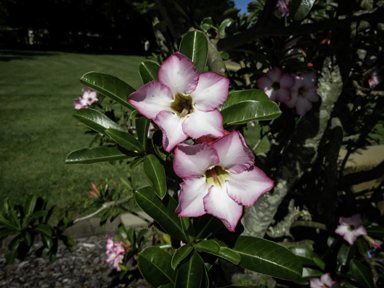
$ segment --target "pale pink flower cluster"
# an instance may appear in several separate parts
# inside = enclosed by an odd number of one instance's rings
[[[277,67],[275,67],[266,73],[266,75],[258,79],[257,84],[259,89],[265,92],[272,101],[278,101],[283,103],[290,108],[295,108],[298,115],[303,116],[312,109],[312,103],[318,101],[319,97],[316,92],[317,86],[316,87],[317,77],[314,72],[304,73],[300,75],[282,73],[282,71]]]
[[[278,0],[277,4],[277,8],[280,13],[281,13],[283,17],[285,17],[289,16],[289,7],[291,0]]]
[[[121,269],[118,265],[122,263],[124,256],[126,253],[125,249],[123,245],[123,241],[115,242],[113,241],[113,237],[109,237],[107,241],[106,248],[106,253],[108,257],[106,261],[106,262],[112,266],[118,270],[116,271],[121,271]]]
[[[341,287],[339,283],[331,278],[330,273],[325,273],[327,274],[323,274],[320,278],[321,279],[317,278],[310,279],[310,287],[313,288],[326,288],[324,287],[333,288],[339,288]]]
[[[180,216],[187,217],[197,217],[207,213],[219,218],[230,231],[234,231],[243,211],[243,205],[252,206],[260,196],[273,188],[273,181],[266,176],[263,171],[254,166],[254,156],[247,146],[243,137],[239,132],[234,131],[230,133],[224,130],[222,116],[217,108],[228,98],[229,80],[223,76],[213,72],[206,72],[199,74],[192,61],[181,53],[174,53],[160,67],[158,75],[159,81],[151,81],[129,96],[129,101],[141,114],[154,121],[163,133],[163,147],[168,153],[175,148],[174,171],[183,181],[180,185],[179,204],[175,212]],[[195,140],[195,145],[179,144],[189,137]]]
[[[89,107],[91,104],[97,101],[98,101],[96,91],[95,91],[90,88],[85,88],[87,89],[83,89],[83,95],[78,98],[77,97],[74,101],[74,109],[79,110],[77,109],[85,108]]]

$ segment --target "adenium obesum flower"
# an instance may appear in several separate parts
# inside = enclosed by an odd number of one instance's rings
[[[370,88],[372,88],[372,89],[376,86],[383,81],[383,78],[380,73],[380,69],[376,68],[367,74],[366,73],[366,77],[368,81]]]
[[[289,16],[289,7],[291,0],[278,0],[277,5],[277,7],[279,11],[282,15],[284,17]]]
[[[180,216],[187,217],[197,217],[207,213],[212,215],[218,218],[222,221],[229,231],[234,231],[243,211],[243,205],[252,206],[259,197],[273,188],[273,181],[266,176],[264,172],[254,166],[254,156],[248,148],[242,135],[238,131],[234,131],[210,144],[205,142],[191,146],[184,144],[179,144],[175,149],[175,155],[173,167],[176,174],[184,180],[180,185],[179,204],[175,212]]]
[[[340,235],[351,245],[353,245],[357,238],[358,237],[362,235],[367,235],[367,232],[365,228],[362,224],[362,220],[360,214],[355,214],[348,218],[340,217],[339,220],[340,225],[336,228],[335,233],[339,234]]]
[[[303,116],[312,109],[312,102],[316,102],[320,99],[316,92],[317,86],[316,87],[317,78],[315,72],[310,72],[308,73],[303,73],[299,76],[295,74],[295,82],[291,90],[291,100],[284,102],[289,108],[296,108],[297,115]]]
[[[86,108],[90,105],[99,100],[95,97],[97,96],[97,92],[89,88],[85,88],[87,89],[83,89],[83,95],[80,97],[75,99],[74,102],[74,109],[79,110],[77,109]]]
[[[333,281],[329,273],[325,273],[327,274],[323,274],[320,278],[321,279],[317,278],[310,279],[310,287],[313,288],[339,288],[341,287],[339,283],[337,281]]]
[[[261,77],[257,81],[258,88],[266,93],[271,101],[275,101],[284,102],[291,100],[291,89],[295,82],[295,78],[288,74],[282,74],[281,70],[277,67],[274,68],[268,71],[265,76]]]
[[[217,108],[227,99],[229,83],[227,78],[214,72],[206,72],[199,74],[192,61],[187,57],[177,52],[163,62],[159,70],[158,77],[159,81],[151,81],[129,96],[129,102],[142,114],[156,123],[163,132],[163,147],[168,153],[179,143],[183,142],[189,137],[195,139],[205,135],[218,138],[224,135],[223,123],[221,115]]]
[[[97,187],[92,181],[91,184],[93,188],[93,190],[88,191],[89,193],[88,192],[88,197],[93,198],[98,198],[99,196],[99,192]]]
[[[117,271],[121,271],[121,269],[118,265],[122,263],[126,251],[123,244],[123,241],[115,242],[113,241],[113,237],[111,237],[107,239],[106,249],[106,253],[108,257],[106,261],[107,263],[111,265],[117,269]]]

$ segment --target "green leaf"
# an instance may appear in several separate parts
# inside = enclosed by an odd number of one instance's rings
[[[205,33],[210,29],[214,27],[213,21],[211,17],[207,17],[205,18],[204,18],[200,24],[200,26],[201,30],[205,32]]]
[[[105,134],[105,130],[111,128],[124,132],[124,129],[105,115],[102,113],[96,110],[89,108],[83,108],[76,111],[73,116],[74,117],[92,129],[102,134]]]
[[[312,8],[315,1],[316,0],[292,0],[290,7],[290,12],[289,14],[292,19],[296,21],[299,21],[305,18],[309,13]]]
[[[52,227],[50,225],[44,224],[40,224],[40,225],[34,228],[34,230],[39,232],[42,233],[47,236],[51,236],[52,234]]]
[[[340,248],[337,255],[337,265],[339,272],[342,267],[348,265],[348,264],[355,254],[355,246],[343,243]]]
[[[207,38],[205,34],[199,31],[189,31],[183,38],[180,44],[179,52],[191,59],[197,69],[199,74],[204,72],[208,57],[208,42]]]
[[[350,263],[350,272],[353,276],[354,279],[365,288],[372,288],[374,287],[373,278],[370,269],[363,264],[359,261],[355,260],[351,260]]]
[[[245,90],[235,91],[229,92],[227,99],[219,109],[220,110],[222,110],[228,107],[233,105],[247,100],[264,101],[270,101],[268,96],[262,91],[257,89],[248,89],[250,90]]]
[[[318,267],[324,271],[325,270],[325,266],[326,266],[325,262],[321,260],[322,259],[318,257],[314,257],[313,260]]]
[[[152,140],[151,138],[152,145],[156,154],[161,159],[164,161],[166,160],[167,155],[165,154],[161,151],[162,145],[162,131],[158,130],[153,134]]]
[[[19,231],[21,228],[17,225],[6,219],[1,215],[0,216],[0,224],[1,226],[5,226],[11,229],[15,229],[15,230]]]
[[[356,241],[357,242],[357,246],[359,251],[362,256],[367,256],[370,248],[369,247],[367,243],[364,239],[365,238],[359,237],[358,237]]]
[[[310,250],[308,248],[295,246],[296,247],[289,247],[288,249],[300,259],[303,265],[309,265],[316,266],[316,264],[313,259],[319,257],[317,254]]]
[[[246,236],[239,236],[232,250],[240,254],[241,258],[240,266],[246,269],[275,277],[280,279],[289,280],[295,280],[301,277],[302,271],[302,265],[300,259],[287,249],[273,242],[264,239]]]
[[[130,151],[135,151],[133,152],[140,153],[144,151],[144,150],[141,144],[135,137],[130,134],[126,132],[110,128],[110,129],[105,130],[105,133],[109,136],[118,144],[122,147]]]
[[[130,169],[132,170],[144,161],[144,158],[142,157],[137,157],[139,158],[135,158],[130,164]]]
[[[177,207],[178,203],[173,198],[168,195],[166,195],[162,201],[158,198],[154,192],[152,187],[144,187],[135,192],[135,199],[137,203],[143,210],[145,212],[155,220],[167,234],[176,239],[180,240],[184,242],[188,242],[188,238],[185,234],[182,228],[180,220],[175,211]]]
[[[138,139],[141,145],[144,149],[145,152],[146,150],[148,134],[149,127],[151,123],[151,120],[146,118],[140,118],[135,120],[136,129],[138,137]]]
[[[324,273],[324,272],[314,269],[306,267],[304,267],[302,273],[302,278],[300,280],[306,279],[317,278],[321,277]]]
[[[90,164],[98,162],[112,161],[117,160],[122,160],[126,159],[131,158],[139,155],[136,153],[127,151],[126,153],[121,152],[118,148],[114,147],[108,148],[110,147],[98,147],[94,148],[86,148],[74,151],[69,153],[65,161],[66,164]]]
[[[16,258],[18,254],[18,253],[17,249],[18,245],[13,250],[7,249],[4,255],[5,259],[8,264],[12,264]]]
[[[128,233],[124,225],[121,223],[120,225],[119,223],[118,229],[120,234],[124,239],[128,238]]]
[[[240,254],[226,247],[220,247],[220,252],[218,256],[237,265],[240,263],[241,259],[241,258]]]
[[[204,215],[196,219],[197,220],[193,223],[196,223],[195,227],[195,231],[198,231],[198,234],[196,235],[196,239],[203,239],[207,238],[219,230],[223,227],[224,227],[221,220],[211,215],[207,214]]]
[[[144,85],[145,84],[149,83],[147,82],[154,81],[152,80],[158,81],[158,73],[160,66],[158,63],[151,61],[144,61],[146,62],[141,62],[139,66],[139,72]]]
[[[138,265],[141,273],[148,283],[154,287],[158,287],[170,283],[174,283],[175,279],[175,275],[174,271],[171,266],[171,256],[166,252],[160,248],[156,246],[150,246],[145,249],[140,253],[138,257]]]
[[[220,251],[220,247],[218,243],[213,240],[203,240],[194,245],[197,251],[202,252],[211,253],[209,254],[219,255]]]
[[[226,38],[227,34],[226,36],[226,28],[232,25],[235,21],[233,19],[229,18],[228,18],[224,20],[223,20],[219,27],[219,31],[218,29],[219,34],[219,38],[221,39]]]
[[[117,102],[128,108],[132,111],[136,109],[129,102],[128,104],[129,96],[132,93],[136,90],[123,81],[118,78],[114,76],[102,73],[94,72],[88,72],[81,77],[80,80],[81,83],[95,90]]]
[[[369,236],[374,237],[384,238],[384,227],[382,226],[373,226],[366,228],[366,229]]]
[[[157,157],[152,154],[148,155],[144,158],[144,171],[147,176],[152,184],[152,185],[157,196],[161,199],[163,199],[166,194],[167,190],[166,181],[166,176],[164,167],[160,162]]]
[[[36,203],[37,199],[36,195],[29,195],[25,202],[23,209],[25,215],[28,216],[32,214],[35,208]]]
[[[197,251],[194,251],[191,257],[181,263],[177,270],[176,269],[177,273],[175,283],[175,287],[182,288],[198,288],[202,287],[203,279],[205,273],[204,272],[205,267],[203,262]]]
[[[0,239],[7,236],[17,234],[19,231],[13,228],[2,228],[4,229],[0,229]]]
[[[184,245],[177,249],[173,256],[172,255],[171,266],[174,271],[175,270],[178,264],[189,255],[193,248],[192,246]]]
[[[223,124],[230,125],[235,125],[244,124],[256,120],[271,120],[279,117],[282,113],[276,103],[271,101],[258,101],[248,100],[231,106],[221,111],[223,118]]]

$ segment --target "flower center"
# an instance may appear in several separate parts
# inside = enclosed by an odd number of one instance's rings
[[[306,86],[303,86],[299,88],[298,92],[299,96],[304,97],[305,97],[305,96],[308,92],[308,90]]]
[[[216,166],[209,170],[208,170],[205,172],[206,182],[208,185],[213,185],[222,187],[224,184],[227,178],[228,172],[226,172],[223,168],[219,166]]]
[[[171,109],[180,117],[184,117],[193,112],[194,110],[193,105],[193,101],[191,96],[178,93],[179,94],[176,94],[174,99],[171,103]]]
[[[274,91],[275,89],[275,91],[280,89],[281,87],[280,88],[280,83],[278,82],[273,82],[271,86],[273,89]]]
[[[347,229],[350,231],[354,231],[356,229],[355,225],[351,224],[349,225],[348,225]]]

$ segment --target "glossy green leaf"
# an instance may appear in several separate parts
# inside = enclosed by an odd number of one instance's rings
[[[36,195],[29,195],[25,202],[23,209],[25,215],[28,216],[32,214],[35,208],[36,203],[37,199]]]
[[[305,18],[309,13],[312,8],[315,1],[316,0],[292,0],[292,1],[290,5],[290,14],[289,12],[290,17],[296,21],[299,21]]]
[[[240,254],[241,258],[240,266],[246,269],[257,272],[281,279],[288,280],[295,280],[301,277],[302,271],[302,266],[301,262],[296,255],[295,255],[287,249],[273,242],[264,239],[246,236],[240,236],[236,241],[234,247],[230,248],[239,254]]]
[[[128,237],[128,233],[124,225],[121,223],[118,227],[119,232],[121,236],[125,239],[129,238]]]
[[[233,19],[229,18],[228,18],[224,20],[223,20],[219,27],[219,31],[218,31],[220,40],[221,39],[226,38],[227,34],[226,32],[226,28],[232,25],[235,21]]]
[[[34,229],[34,230],[39,232],[42,233],[47,236],[51,236],[53,231],[52,232],[52,227],[49,225],[45,224],[41,224],[35,228]]]
[[[316,264],[313,259],[316,258],[318,258],[318,255],[312,251],[307,248],[303,247],[299,247],[295,246],[296,247],[289,247],[288,249],[300,259],[303,265],[310,265],[315,266]]]
[[[207,238],[219,230],[224,227],[224,226],[221,220],[211,215],[207,214],[204,215],[196,219],[194,223],[195,223],[196,239],[203,239]]]
[[[320,278],[324,273],[324,272],[314,269],[306,267],[304,267],[302,272],[302,276],[301,280],[303,279]]]
[[[355,246],[343,243],[340,248],[337,255],[337,265],[339,272],[342,267],[343,266],[348,265],[349,261],[352,259],[355,254]]]
[[[11,228],[2,228],[4,229],[0,229],[0,239],[7,236],[17,234],[18,232],[18,230]]]
[[[138,118],[140,119],[136,119],[135,123],[136,127],[136,131],[138,136],[138,139],[141,145],[144,149],[144,151],[146,150],[148,134],[149,127],[151,123],[151,120],[146,118]]]
[[[188,239],[189,239],[188,241],[189,243],[193,241],[195,238],[195,234],[194,227],[192,221],[192,219],[188,217],[179,217],[181,225],[183,229],[184,232],[185,230],[185,234],[189,236]]]
[[[259,101],[247,100],[231,106],[221,111],[223,118],[223,124],[230,125],[236,125],[248,123],[248,122],[258,120],[271,120],[276,118],[280,116],[282,112],[280,110],[278,106],[275,102],[271,101]]]
[[[362,287],[367,288],[372,288],[376,286],[374,286],[372,274],[369,268],[364,265],[364,264],[357,260],[351,260],[350,263],[350,271],[353,276],[353,277]]]
[[[175,283],[175,287],[182,288],[198,288],[202,287],[205,267],[203,262],[197,251],[194,251],[191,257],[187,258],[186,261],[182,262],[176,271],[177,272],[176,277]]]
[[[123,81],[118,78],[114,76],[102,73],[94,72],[88,72],[81,77],[80,80],[81,83],[95,90],[117,102],[128,108],[132,111],[136,109],[129,102],[128,104],[129,96],[132,93],[136,90]]]
[[[384,227],[382,226],[373,226],[366,228],[368,235],[372,237],[377,237],[384,238]]]
[[[148,283],[154,287],[158,287],[170,283],[174,283],[175,279],[175,273],[171,266],[171,255],[166,252],[160,248],[156,246],[150,246],[145,249],[139,254],[138,259],[138,263],[139,269],[142,275]]]
[[[131,158],[138,155],[137,153],[126,151],[128,152],[122,153],[118,148],[114,147],[98,147],[94,148],[86,148],[74,151],[69,153],[65,161],[66,164],[90,164],[98,162],[112,161],[117,160],[122,160],[126,159]]]
[[[140,142],[132,135],[126,132],[111,128],[106,130],[105,131],[105,135],[106,134],[110,137],[118,144],[122,147],[130,151],[135,151],[133,152],[140,153],[144,151],[144,150]]]
[[[212,253],[210,254],[218,255],[220,252],[220,247],[218,243],[213,240],[203,240],[194,245],[197,251],[201,252]]]
[[[207,38],[205,34],[199,31],[189,31],[183,38],[180,44],[179,52],[191,59],[197,69],[199,74],[204,72],[208,57],[208,42]]]
[[[139,66],[139,72],[144,85],[145,84],[149,83],[147,82],[154,81],[152,80],[158,81],[158,73],[160,66],[158,63],[151,61],[144,61],[146,62],[141,62]]]
[[[210,29],[214,27],[213,21],[211,17],[207,17],[205,18],[204,18],[200,24],[200,26],[201,30],[205,32],[205,33]]]
[[[166,176],[164,167],[160,162],[157,157],[152,154],[148,155],[144,158],[144,171],[147,176],[152,184],[153,187],[155,192],[159,198],[163,199],[166,194]]]
[[[314,257],[313,260],[318,267],[324,271],[325,270],[325,266],[326,266],[325,262],[318,257]]]
[[[356,241],[357,245],[359,251],[362,256],[367,256],[370,248],[366,241],[365,241],[363,237],[358,237]]]
[[[94,109],[88,108],[83,108],[78,110],[73,114],[73,118],[74,117],[92,129],[102,134],[105,134],[105,130],[111,128],[122,131],[124,132],[125,130],[112,120],[102,113]]]
[[[175,270],[178,264],[189,255],[193,248],[192,246],[184,245],[177,249],[173,256],[172,257],[171,266],[173,270]]]
[[[233,91],[229,93],[227,99],[219,109],[220,111],[228,107],[241,102],[249,100],[260,101],[270,101],[268,96],[262,91],[257,89],[249,89],[247,90]]]
[[[241,259],[241,258],[240,254],[226,247],[220,247],[220,252],[218,256],[224,259],[237,265],[240,263]]]
[[[158,198],[154,192],[152,187],[144,187],[135,192],[135,199],[138,205],[161,226],[162,230],[174,238],[180,240],[184,242],[188,242],[188,238],[185,234],[182,228],[179,218],[175,212],[178,204],[173,198],[168,195],[166,195],[162,201]]]
[[[139,157],[135,159],[130,163],[130,169],[132,170],[144,161],[144,158],[143,157]]]

